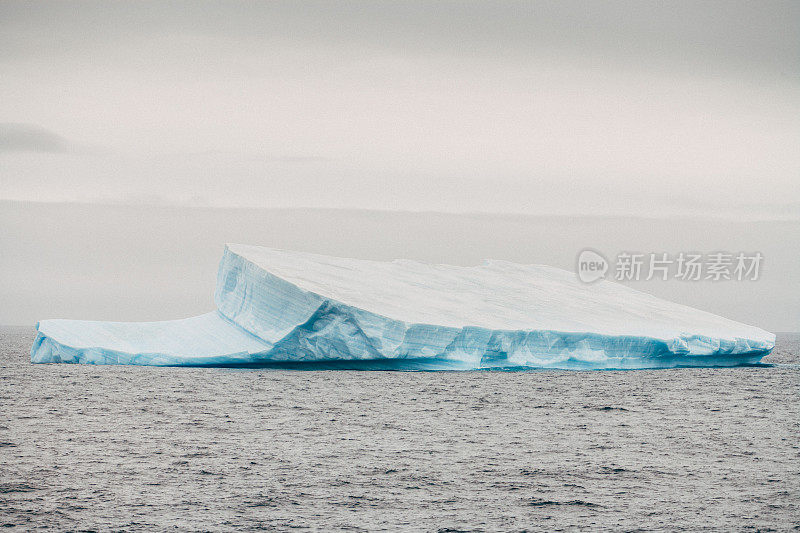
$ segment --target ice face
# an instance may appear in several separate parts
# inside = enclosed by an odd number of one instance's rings
[[[340,258],[242,245],[227,245],[219,267],[215,298],[218,311],[186,320],[146,323],[109,323],[53,320],[41,322],[32,353],[32,362],[83,362],[164,365],[231,365],[309,362],[351,362],[357,367],[426,368],[535,367],[552,368],[643,368],[726,365],[756,362],[774,347],[774,334],[605,281],[590,285],[579,282],[573,273],[546,266],[493,261],[474,267],[428,264],[409,261],[381,262]]]

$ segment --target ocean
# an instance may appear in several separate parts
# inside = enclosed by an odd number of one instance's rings
[[[30,365],[29,352],[35,331],[28,328],[0,328],[0,525],[13,530],[232,530],[465,531],[654,530],[782,531],[800,529],[800,334],[780,334],[775,351],[759,367],[618,371],[478,371],[458,372],[324,371],[59,365]]]

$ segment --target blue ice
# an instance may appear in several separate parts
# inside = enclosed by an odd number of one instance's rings
[[[215,295],[216,311],[183,320],[135,323],[62,320],[41,320],[31,354],[32,363],[69,363],[180,366],[287,366],[299,368],[430,369],[529,368],[595,369],[662,368],[681,366],[725,366],[756,363],[773,349],[775,336],[764,330],[664,300],[606,280],[590,285],[579,282],[573,273],[547,266],[488,261],[478,266],[437,265],[404,260],[384,262],[334,257],[234,244],[226,246],[219,268]]]

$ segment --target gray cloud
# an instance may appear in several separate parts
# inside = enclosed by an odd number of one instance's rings
[[[438,1],[368,2],[47,2],[34,4],[9,0],[0,3],[0,117],[7,121],[40,124],[70,137],[69,157],[32,157],[27,153],[4,154],[0,198],[81,201],[157,197],[180,204],[202,196],[212,205],[267,205],[512,212],[660,211],[674,207],[681,212],[740,211],[742,203],[798,203],[800,68],[800,2],[682,2],[617,1],[509,2]],[[26,145],[14,136],[13,149],[65,150],[64,139]]]
[[[502,60],[541,54],[591,55],[604,60],[619,60],[638,63],[700,65],[717,69],[768,69],[780,75],[796,74],[800,68],[800,3],[789,1],[689,1],[661,2],[637,0],[599,2],[566,0],[559,2],[402,1],[396,2],[343,1],[335,2],[217,2],[213,1],[41,3],[5,1],[0,6],[4,28],[0,40],[6,61],[16,56],[79,54],[97,56],[138,41],[166,36],[196,39],[215,38],[226,46],[241,44],[252,46],[285,43],[387,50],[398,54],[428,53],[465,56],[487,54]]]
[[[36,125],[20,123],[0,123],[0,152],[35,152],[56,153],[68,151],[70,145],[66,139],[48,130]]]

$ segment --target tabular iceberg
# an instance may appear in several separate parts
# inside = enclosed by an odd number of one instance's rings
[[[136,323],[53,320],[40,321],[31,354],[32,363],[55,362],[176,366],[206,366],[291,365],[309,368],[329,367],[392,369],[558,368],[571,369],[656,368],[683,366],[718,366],[756,363],[773,349],[775,336],[763,330],[665,300],[605,280],[591,285],[580,283],[573,273],[552,267],[491,260],[474,267],[427,264],[411,261],[376,262],[231,244],[226,246],[219,268],[215,296],[217,311],[184,320]]]

